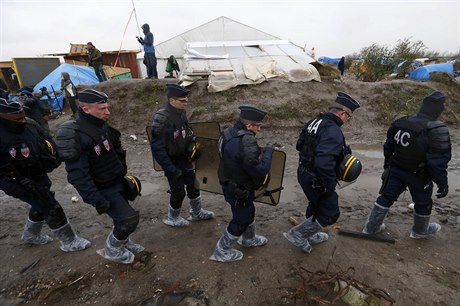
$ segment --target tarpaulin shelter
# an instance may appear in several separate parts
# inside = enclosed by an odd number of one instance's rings
[[[51,72],[34,87],[34,91],[39,92],[41,87],[45,86],[50,91],[53,87],[55,91],[60,90],[61,82],[61,73],[66,72],[69,74],[70,78],[75,86],[84,85],[95,85],[99,83],[99,81],[95,74],[94,70],[90,68],[84,66],[80,66],[68,64],[62,64]]]
[[[181,78],[184,86],[190,84],[204,76],[208,76],[208,91],[213,92],[219,92],[240,85],[258,84],[275,77],[285,81],[297,82],[304,81],[321,81],[319,73],[311,63],[316,61],[309,56],[299,47],[285,40],[262,40],[260,41],[233,41],[211,42],[195,42],[186,44],[185,63]]]
[[[424,66],[422,66],[409,73],[408,78],[412,80],[416,80],[425,81],[430,79],[430,74],[433,72],[445,72],[451,75],[452,76],[454,76],[453,63],[442,63],[440,64],[432,64]]]
[[[334,64],[338,65],[339,61],[340,63],[340,58],[336,58],[324,57],[325,56],[318,58],[318,61],[323,63]]]
[[[199,79],[207,78],[209,83],[208,89],[213,92],[225,90],[243,84],[256,84],[264,81],[272,77],[278,77],[288,81],[308,81],[315,80],[320,81],[319,73],[310,63],[316,61],[306,54],[302,48],[272,35],[223,16],[209,22],[185,32],[155,46],[156,56],[158,60],[157,68],[160,78],[165,76],[165,67],[167,59],[171,54],[175,57],[181,68],[181,79],[184,85],[190,84]]]

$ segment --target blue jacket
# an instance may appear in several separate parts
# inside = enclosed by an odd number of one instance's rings
[[[150,32],[145,35],[144,40],[143,46],[145,54],[146,53],[155,53],[155,49],[153,45],[154,43],[154,37],[152,33]]]
[[[220,180],[224,182],[226,179],[230,180],[239,185],[243,185],[247,188],[251,189],[254,182],[264,178],[266,174],[270,172],[272,161],[272,151],[265,149],[262,155],[259,159],[260,151],[253,132],[244,130],[243,125],[239,120],[234,126],[230,128],[235,136],[229,139],[225,139],[221,149],[224,177]],[[227,134],[224,131],[223,135]]]

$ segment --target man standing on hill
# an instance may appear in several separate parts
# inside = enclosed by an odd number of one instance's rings
[[[97,77],[100,82],[107,81],[107,78],[103,69],[102,53],[94,46],[92,42],[88,42],[87,44],[88,56],[88,62],[89,66],[93,67],[95,71],[95,73]]]
[[[243,256],[242,252],[233,247],[236,242],[245,247],[255,247],[265,245],[268,241],[266,237],[260,235],[256,235],[254,198],[256,190],[268,183],[268,175],[272,162],[273,147],[268,146],[261,152],[255,137],[261,130],[262,121],[267,113],[253,106],[243,104],[240,108],[240,119],[232,126],[223,131],[219,140],[219,150],[221,157],[219,168],[219,180],[221,184],[226,202],[231,206],[232,219],[223,234],[218,241],[214,252],[210,259],[221,262],[231,262],[241,260]]]
[[[326,241],[328,237],[327,233],[319,232],[322,228],[333,224],[338,220],[340,213],[338,202],[338,196],[335,190],[338,178],[339,166],[347,154],[351,154],[350,148],[346,145],[344,136],[341,130],[341,126],[352,118],[354,111],[360,107],[359,103],[347,94],[339,92],[335,100],[331,105],[328,112],[323,113],[306,123],[300,134],[296,146],[299,153],[298,181],[308,199],[309,203],[306,212],[306,220],[294,227],[284,234],[287,240],[307,254],[312,251],[312,244],[317,244]]]
[[[338,68],[341,74],[341,78],[342,80],[343,76],[345,69],[345,57],[342,56],[338,64]]]
[[[60,158],[65,161],[68,180],[76,189],[86,203],[91,204],[99,214],[107,214],[113,219],[113,227],[106,240],[104,248],[97,251],[99,255],[109,260],[126,264],[132,263],[136,254],[143,251],[144,247],[131,241],[129,237],[136,229],[139,221],[139,213],[129,204],[128,200],[133,201],[140,193],[140,181],[132,176],[127,176],[126,153],[121,144],[121,133],[106,123],[110,115],[108,103],[108,97],[105,93],[90,89],[79,92],[79,115],[77,120],[69,120],[60,126],[57,132],[56,141]]]
[[[198,157],[194,133],[189,124],[185,111],[188,101],[188,95],[189,91],[184,87],[176,84],[167,84],[167,104],[154,114],[152,126],[152,139],[151,148],[154,159],[160,164],[165,173],[170,187],[170,199],[168,209],[167,218],[162,221],[166,224],[175,227],[181,227],[188,226],[189,222],[180,216],[180,211],[186,194],[190,201],[190,216],[188,220],[193,221],[206,220],[214,218],[213,212],[202,209],[200,191],[197,186],[195,170],[192,161]]]
[[[429,222],[432,208],[433,181],[438,187],[436,198],[443,198],[449,193],[447,168],[451,157],[451,145],[449,131],[445,124],[437,119],[444,110],[445,95],[438,91],[434,91],[424,98],[419,112],[415,115],[398,117],[392,124],[387,132],[387,137],[384,147],[384,174],[382,175],[384,182],[382,193],[377,199],[362,232],[368,234],[377,234],[385,228],[383,221],[390,208],[404,190],[408,187],[414,203],[413,225],[410,238],[425,238],[438,232],[442,227],[438,224]]]
[[[150,32],[150,28],[148,24],[144,24],[141,28],[142,28],[144,34],[144,38],[136,37],[139,43],[143,45],[144,51],[144,58],[143,63],[145,64],[147,72],[147,78],[153,78],[158,79],[157,66],[157,60],[155,55],[154,40],[154,35]]]

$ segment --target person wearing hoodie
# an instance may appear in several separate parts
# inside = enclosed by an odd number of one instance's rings
[[[88,51],[88,65],[94,68],[95,72],[96,75],[99,81],[100,82],[107,81],[107,78],[103,69],[103,65],[102,54],[93,44],[92,42],[88,42],[86,47]]]
[[[155,55],[154,40],[154,35],[150,32],[150,28],[148,24],[144,24],[141,28],[142,28],[144,34],[144,38],[136,37],[138,41],[143,47],[145,52],[144,57],[143,63],[145,64],[147,72],[147,79],[153,78],[158,79],[157,66],[157,60]]]
[[[71,119],[75,118],[78,114],[78,108],[76,100],[77,96],[77,92],[76,88],[70,78],[69,74],[66,72],[62,72],[61,75],[61,91],[63,91],[66,102],[68,102],[72,112]]]
[[[55,198],[54,193],[50,190],[52,183],[47,175],[60,165],[60,161],[56,154],[56,146],[49,133],[45,131],[34,121],[26,117],[23,107],[19,102],[10,101],[0,98],[0,189],[10,196],[18,199],[30,205],[29,212],[21,239],[28,244],[35,245],[47,244],[54,239],[41,231],[45,222],[61,244],[61,251],[68,252],[83,250],[90,247],[91,243],[87,240],[78,236],[70,224],[62,207]]]
[[[387,132],[387,138],[384,144],[384,172],[382,176],[384,183],[381,190],[381,194],[376,200],[366,222],[362,232],[371,235],[379,233],[385,229],[384,220],[390,208],[402,192],[408,188],[414,203],[413,224],[410,237],[416,239],[429,237],[439,231],[442,227],[437,223],[429,223],[432,207],[433,181],[438,186],[436,195],[438,199],[446,196],[449,192],[447,167],[451,157],[451,145],[449,131],[445,124],[437,119],[444,110],[445,97],[440,91],[434,91],[424,98],[419,112],[411,116],[401,116],[395,119]]]

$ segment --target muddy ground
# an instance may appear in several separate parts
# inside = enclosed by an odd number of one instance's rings
[[[207,260],[231,217],[229,208],[221,195],[202,192],[204,207],[217,213],[215,220],[193,223],[187,228],[171,228],[161,222],[168,206],[167,182],[163,174],[152,169],[152,159],[145,132],[154,111],[164,103],[164,81],[140,80],[109,81],[97,86],[111,97],[112,124],[122,130],[124,146],[128,151],[129,173],[140,177],[144,187],[143,196],[133,204],[140,212],[141,222],[132,239],[146,247],[146,251],[138,256],[132,266],[109,262],[96,254],[96,250],[103,247],[105,239],[112,226],[108,216],[97,214],[94,208],[84,203],[72,186],[68,183],[63,165],[50,174],[56,195],[79,234],[92,242],[92,247],[82,252],[62,253],[56,241],[44,246],[26,246],[20,239],[28,209],[28,205],[0,193],[0,305],[140,305],[220,305],[315,305],[312,299],[319,296],[330,299],[337,294],[325,292],[318,282],[327,266],[329,274],[338,277],[343,275],[372,289],[380,289],[394,299],[396,305],[458,305],[460,298],[460,209],[458,205],[460,168],[458,120],[460,89],[455,81],[440,83],[417,83],[405,81],[362,83],[347,79],[343,82],[325,79],[322,83],[286,83],[274,80],[255,86],[242,86],[222,93],[208,94],[203,80],[191,86],[191,104],[188,111],[191,122],[218,121],[224,127],[237,117],[237,105],[243,102],[256,104],[270,112],[259,144],[278,143],[287,154],[284,185],[279,206],[256,204],[257,231],[268,238],[268,244],[261,248],[243,249],[244,259],[228,265]],[[360,230],[378,193],[383,162],[382,147],[387,127],[397,113],[412,113],[418,108],[419,100],[432,89],[443,90],[449,97],[447,110],[442,118],[450,127],[453,146],[453,159],[449,165],[450,193],[445,199],[434,199],[433,219],[442,225],[442,230],[429,240],[409,239],[412,220],[410,195],[406,192],[392,208],[386,220],[387,229],[384,233],[397,241],[393,244],[353,238],[337,234],[339,229]],[[303,123],[312,116],[326,107],[338,90],[346,91],[361,102],[362,107],[343,130],[356,155],[363,163],[363,171],[357,182],[338,191],[342,214],[337,224],[326,229],[330,237],[328,242],[315,246],[311,254],[305,254],[288,243],[282,234],[291,227],[290,216],[301,221],[306,207],[306,200],[296,179],[297,154],[294,144]],[[65,115],[50,124],[54,128],[69,116]],[[187,216],[188,203],[184,202],[182,215]],[[79,197],[79,202],[71,203],[73,195]]]

